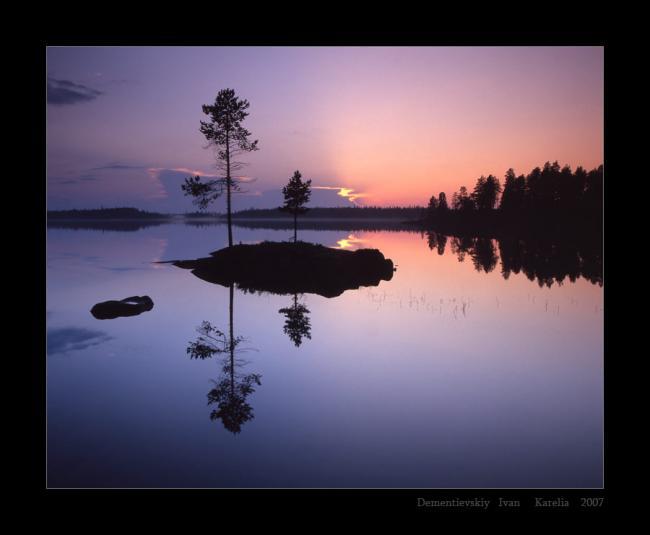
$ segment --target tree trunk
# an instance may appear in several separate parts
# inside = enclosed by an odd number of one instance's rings
[[[230,161],[229,138],[228,133],[226,133],[226,169],[227,175],[226,179],[227,185],[227,212],[228,234],[228,246],[233,247],[232,228],[231,203],[231,182]]]
[[[231,383],[231,387],[232,393],[234,396],[234,339],[233,316],[234,286],[234,283],[231,283],[229,290],[229,323],[230,351]]]
[[[228,234],[228,246],[231,247],[233,246],[232,227],[231,204],[231,187],[230,178],[227,178],[227,212]]]
[[[297,241],[297,213],[294,212],[294,243],[298,242]]]

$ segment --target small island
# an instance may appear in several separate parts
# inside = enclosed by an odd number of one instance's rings
[[[294,242],[264,242],[257,244],[239,244],[210,253],[210,257],[172,262],[175,266],[191,270],[195,276],[208,282],[229,286],[234,283],[242,290],[284,294],[311,293],[330,298],[341,295],[345,290],[358,288],[362,286],[377,286],[381,280],[391,280],[394,270],[393,262],[376,249],[364,249],[353,251],[334,249],[311,243],[298,241]]]

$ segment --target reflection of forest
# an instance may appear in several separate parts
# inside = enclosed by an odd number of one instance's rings
[[[47,222],[48,228],[76,230],[113,231],[124,232],[135,232],[146,228],[151,227],[169,224],[170,220],[103,220],[99,219],[95,220],[60,220],[54,219]]]
[[[500,259],[502,276],[506,279],[513,273],[524,273],[529,280],[536,280],[540,286],[550,286],[555,282],[561,284],[567,278],[574,283],[580,276],[592,283],[602,285],[602,243],[597,240],[574,241],[557,239],[525,239],[510,237],[495,239],[491,238],[466,236],[460,237],[453,237],[432,231],[427,231],[426,236],[429,248],[437,250],[438,254],[443,255],[449,240],[451,252],[462,262],[468,255],[476,270],[488,273],[495,269]]]

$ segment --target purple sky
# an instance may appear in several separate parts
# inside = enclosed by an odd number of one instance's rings
[[[280,189],[297,168],[320,189],[314,193],[312,205],[349,205],[351,201],[337,193],[347,187],[359,204],[426,204],[431,194],[446,191],[449,196],[463,184],[471,188],[480,174],[503,175],[510,166],[520,174],[548,160],[593,168],[603,162],[603,47],[230,47],[50,47],[47,51],[48,96],[47,117],[48,201],[49,209],[125,206],[179,212],[196,209],[180,192],[180,184],[191,172],[214,173],[213,155],[199,131],[202,104],[212,103],[218,90],[229,86],[252,104],[245,125],[259,141],[260,150],[249,156],[245,174],[255,180],[235,202],[235,208],[278,206]],[[223,210],[221,201],[213,209]]]

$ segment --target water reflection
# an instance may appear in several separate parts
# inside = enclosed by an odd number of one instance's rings
[[[337,245],[333,248],[339,249],[354,250],[363,247],[367,240],[362,239],[358,238],[355,234],[351,233],[345,238],[341,239],[337,241]]]
[[[586,240],[577,240],[554,238],[529,238],[525,239],[512,237],[498,238],[463,236],[459,237],[453,236],[450,241],[451,252],[456,255],[459,262],[463,262],[468,255],[477,271],[488,273],[494,270],[501,260],[501,273],[504,279],[508,279],[511,273],[524,273],[529,280],[536,281],[540,287],[550,287],[555,283],[561,285],[567,277],[573,283],[581,276],[592,283],[602,286],[603,282],[602,271],[602,245],[597,236]],[[426,231],[427,244],[431,250],[436,249],[439,255],[444,254],[448,236],[432,231]]]
[[[298,295],[296,292],[293,297],[293,301],[291,306],[279,310],[279,313],[284,314],[286,318],[283,330],[285,334],[289,337],[296,347],[302,345],[303,337],[311,339],[311,327],[308,315],[310,311],[304,304],[298,302]]]
[[[200,336],[186,347],[186,352],[191,359],[205,360],[216,356],[221,357],[221,377],[217,380],[212,380],[214,387],[207,393],[208,405],[217,405],[210,415],[210,420],[221,420],[226,429],[235,434],[240,433],[242,425],[254,418],[253,408],[246,399],[255,391],[255,386],[261,386],[261,375],[256,373],[241,373],[237,371],[249,363],[235,355],[247,349],[239,347],[246,338],[234,335],[234,283],[229,286],[229,328],[227,334],[206,320],[196,329]],[[309,317],[309,309],[299,301],[299,295],[295,293],[290,306],[279,310],[286,317],[284,331],[296,347],[300,346],[305,338],[311,339],[311,327]]]
[[[155,227],[172,223],[168,220],[104,220],[98,219],[94,220],[90,219],[86,220],[64,220],[48,219],[47,224],[49,228],[58,229],[66,229],[78,231],[83,231],[87,230],[100,231],[134,232],[151,227]]]
[[[112,339],[112,337],[105,332],[83,328],[68,327],[66,328],[52,329],[47,331],[47,354],[52,355],[60,353],[66,353],[70,351],[80,351]]]
[[[245,339],[240,336],[234,337],[233,316],[234,294],[234,284],[229,286],[229,331],[227,335],[205,320],[197,330],[200,335],[196,341],[188,344],[187,351],[191,359],[199,359],[203,360],[218,355],[223,355],[221,363],[222,367],[220,379],[212,381],[215,386],[207,393],[208,405],[217,405],[210,414],[210,420],[221,420],[224,427],[229,431],[235,434],[240,433],[242,425],[254,418],[253,408],[247,401],[248,396],[255,391],[255,385],[261,386],[261,375],[255,373],[243,374],[236,370],[244,367],[247,363],[241,359],[235,358],[235,351]]]
[[[439,255],[443,255],[444,254],[448,236],[431,231],[427,233],[427,239],[428,245],[431,250],[436,249]]]
[[[419,232],[309,231],[309,240],[331,246],[352,233],[400,265],[392,279],[329,299],[309,295],[294,288],[286,295],[245,293],[234,281],[232,310],[240,320],[229,329],[229,284],[217,287],[167,263],[150,266],[157,269],[109,271],[104,267],[142,268],[153,259],[197,258],[224,245],[227,239],[223,224],[206,229],[171,224],[123,234],[57,229],[48,230],[48,349],[56,353],[48,362],[48,484],[53,487],[291,488],[518,487],[602,487],[603,338],[602,287],[584,280],[557,285],[554,277],[564,271],[543,258],[573,258],[580,263],[574,271],[599,278],[599,262],[588,247],[564,242],[554,245],[487,240],[475,254],[480,270],[476,270],[470,254],[475,240],[458,240],[454,247],[467,260],[459,264],[450,235],[421,236]],[[152,311],[137,317],[101,323],[101,334],[88,310],[96,300],[147,293],[156,302]],[[237,237],[246,242],[282,239],[280,232],[241,229]],[[311,341],[290,318],[300,319],[300,304],[310,324]],[[553,275],[553,287],[540,287],[536,278]],[[496,265],[488,275],[485,266],[496,254]],[[264,360],[245,349],[252,344]],[[113,339],[95,345],[102,334]]]

